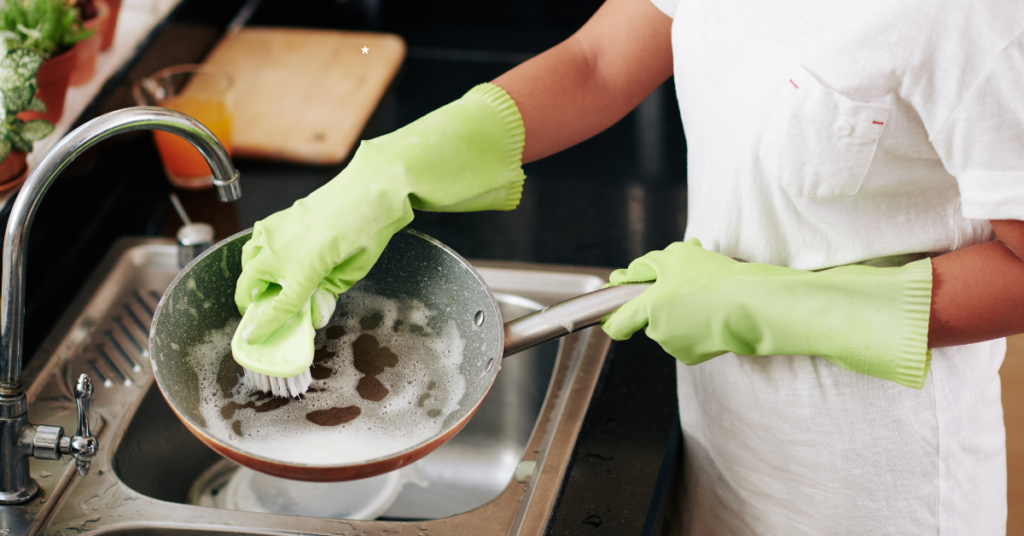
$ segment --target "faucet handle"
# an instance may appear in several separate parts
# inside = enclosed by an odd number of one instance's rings
[[[60,449],[62,453],[70,455],[76,459],[77,472],[81,476],[87,476],[91,462],[98,449],[98,440],[90,433],[89,420],[89,411],[91,399],[94,391],[92,383],[89,377],[83,373],[79,378],[74,388],[74,392],[78,408],[78,426],[75,436],[71,438],[63,437],[60,441]]]

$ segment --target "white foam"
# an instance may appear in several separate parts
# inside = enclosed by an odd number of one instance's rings
[[[237,409],[229,420],[221,417],[221,408],[232,402],[243,405],[256,400],[253,392],[240,381],[229,398],[222,397],[217,378],[221,360],[228,351],[237,321],[211,333],[189,353],[189,361],[198,374],[202,396],[200,410],[207,425],[205,431],[212,437],[260,457],[292,464],[329,466],[353,464],[389,456],[433,438],[442,430],[446,418],[459,409],[467,384],[458,369],[463,360],[464,343],[452,321],[442,329],[432,330],[426,328],[432,314],[423,304],[411,300],[402,302],[356,291],[348,291],[339,298],[337,311],[326,329],[317,331],[315,342],[318,349],[335,352],[334,356],[313,366],[329,366],[335,371],[329,379],[313,380],[312,389],[303,399],[293,400],[283,407],[262,413],[251,408]],[[376,402],[362,399],[355,389],[363,374],[355,369],[352,343],[365,332],[398,356],[398,364],[376,376],[390,392],[383,400]],[[313,411],[358,406],[362,411],[354,420],[335,426],[320,426],[307,420],[306,415]],[[380,313],[379,325],[365,328],[360,323],[374,313]],[[332,340],[326,338],[327,330],[344,328],[344,335]],[[236,421],[241,427],[241,437],[231,428]]]
[[[186,288],[191,291],[196,293],[200,299],[206,299],[202,293],[198,288],[194,278],[189,277],[186,281]]]

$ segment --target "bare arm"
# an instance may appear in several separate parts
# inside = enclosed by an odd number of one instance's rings
[[[608,0],[578,32],[562,43],[500,76],[493,83],[505,89],[516,103],[522,116],[526,133],[523,162],[527,163],[563,150],[596,135],[622,118],[672,74],[670,26],[671,19],[658,10],[649,0]]]
[[[1024,221],[1008,220],[992,220],[992,225],[998,239],[937,257],[933,261],[933,283],[932,304],[929,329],[929,347],[938,347],[959,345],[982,341],[1024,332]]]

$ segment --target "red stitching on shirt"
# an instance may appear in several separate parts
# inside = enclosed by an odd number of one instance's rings
[[[877,121],[872,121],[873,124],[883,125],[885,123]]]
[[[791,78],[789,81],[795,88],[799,89],[799,88]]]

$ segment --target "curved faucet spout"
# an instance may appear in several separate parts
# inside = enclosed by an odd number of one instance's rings
[[[190,117],[175,111],[154,107],[135,107],[111,112],[86,123],[57,142],[30,174],[15,201],[7,225],[3,245],[3,266],[0,278],[0,393],[19,391],[21,378],[24,296],[25,248],[30,228],[41,199],[56,178],[75,158],[100,141],[121,133],[138,130],[161,130],[178,135],[196,147],[206,160],[212,171],[219,199],[226,202],[237,200],[242,194],[237,172],[224,148],[208,129]]]

